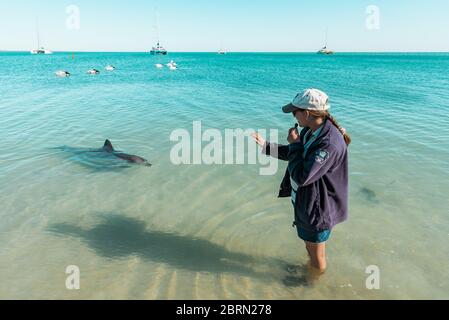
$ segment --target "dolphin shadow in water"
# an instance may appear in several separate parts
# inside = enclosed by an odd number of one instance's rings
[[[71,155],[69,159],[85,167],[98,171],[104,171],[129,168],[134,164],[150,167],[153,166],[145,159],[139,156],[127,154],[120,151],[115,150],[110,141],[106,140],[103,147],[99,149],[83,148],[75,148],[66,146],[55,148],[54,149],[63,151]]]
[[[380,203],[380,201],[375,191],[365,187],[364,187],[359,190],[359,194],[367,201],[373,205],[376,205]]]
[[[223,247],[202,239],[155,231],[147,230],[145,223],[135,219],[114,214],[104,216],[104,222],[88,230],[69,224],[59,224],[51,225],[47,230],[55,234],[80,238],[100,256],[115,259],[125,258],[134,255],[146,260],[168,264],[176,268],[199,272],[224,273],[234,273],[264,280],[271,279],[280,280],[275,272],[263,271],[257,271],[253,268],[263,266],[270,270],[284,268],[289,264],[281,259],[269,258],[258,258],[240,253],[232,252]]]

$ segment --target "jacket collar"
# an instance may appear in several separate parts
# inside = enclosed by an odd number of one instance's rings
[[[310,145],[309,150],[311,150],[318,144],[322,142],[323,138],[327,136],[330,132],[333,125],[331,121],[327,118],[326,118],[325,122],[319,135],[314,142]],[[301,141],[303,141],[304,135],[311,129],[307,127],[307,130],[303,130],[302,134],[301,135]]]
[[[312,145],[313,145],[317,142],[321,141],[321,140],[324,136],[328,135],[333,125],[331,121],[327,118],[326,119],[322,127],[321,131],[319,135],[315,141]],[[307,127],[302,131],[300,136],[301,140],[302,142],[303,140],[305,135],[310,129],[311,128]]]

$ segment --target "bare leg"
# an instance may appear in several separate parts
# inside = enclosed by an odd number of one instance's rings
[[[307,251],[308,253],[309,259],[312,259],[311,252],[307,244],[307,242],[305,242]]]
[[[301,286],[307,284],[311,284],[315,281],[319,279],[321,275],[325,272],[326,266],[325,247],[325,243],[316,244],[316,243],[305,242],[308,255],[310,259],[307,265],[308,275],[298,275],[297,273],[302,271],[302,266],[287,265],[287,271],[294,275],[286,277],[283,281],[286,286]]]
[[[315,280],[325,272],[327,266],[325,250],[326,246],[326,242],[322,243],[316,244],[318,243],[305,242],[307,251],[308,251],[310,258],[310,272],[313,280]]]

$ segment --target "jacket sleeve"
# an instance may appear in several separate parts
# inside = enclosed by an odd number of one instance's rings
[[[313,183],[325,175],[333,166],[337,157],[337,153],[334,147],[328,145],[326,146],[322,146],[312,153],[307,155],[306,159],[303,158],[303,149],[299,148],[294,144],[290,145],[288,157],[289,161],[288,169],[293,180],[297,183],[299,187],[303,187]]]
[[[262,151],[264,155],[271,156],[280,160],[287,161],[288,161],[289,146],[287,145],[278,145],[280,144],[266,142],[264,146]]]

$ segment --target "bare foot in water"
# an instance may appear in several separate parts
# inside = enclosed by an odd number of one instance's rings
[[[310,284],[311,284],[317,281],[325,274],[325,270],[320,270],[320,269],[313,266],[310,260],[307,265],[307,277]]]

